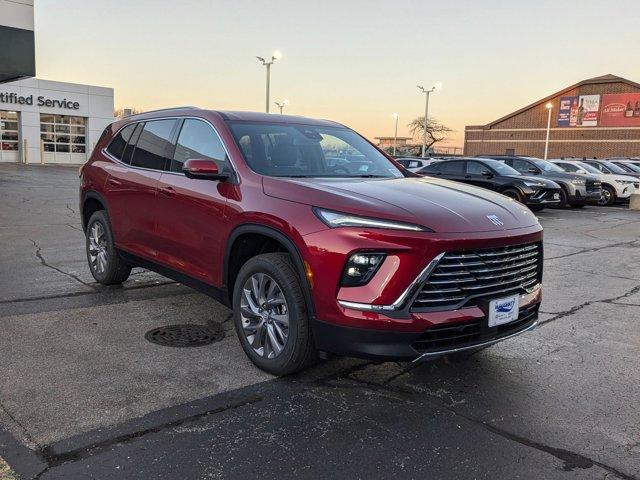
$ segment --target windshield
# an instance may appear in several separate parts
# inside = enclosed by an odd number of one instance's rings
[[[482,162],[494,170],[501,175],[522,175],[518,171],[507,165],[501,161],[487,159],[483,159]]]
[[[600,163],[604,165],[613,173],[617,174],[621,174],[623,175],[627,173],[626,171],[613,163],[609,161],[600,161]]]
[[[602,172],[596,168],[588,164],[581,162],[575,162],[575,164],[581,168],[589,173],[600,175],[602,174]]]
[[[324,127],[299,124],[231,122],[230,127],[236,142],[241,150],[248,165],[255,172],[263,175],[279,177],[289,177],[390,178],[400,178],[404,176],[398,168],[374,147],[353,131],[343,127]]]
[[[548,161],[540,159],[535,159],[531,158],[530,161],[531,161],[540,169],[545,172],[564,172],[564,170],[558,166]]]
[[[636,173],[640,173],[640,167],[630,163],[616,163],[616,165],[621,167],[622,169],[627,171],[628,172]]]

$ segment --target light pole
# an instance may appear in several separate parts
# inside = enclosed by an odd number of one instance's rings
[[[392,116],[395,120],[394,140],[393,149],[393,155],[395,158],[396,154],[397,142],[398,120],[399,116],[398,113],[393,113]]]
[[[269,102],[270,90],[270,70],[271,66],[274,62],[282,57],[281,52],[275,51],[272,55],[270,60],[268,61],[263,58],[258,56],[256,57],[266,68],[266,112],[269,113],[269,108],[270,100]]]
[[[289,100],[285,99],[281,102],[274,102],[277,107],[279,107],[279,113],[282,114],[283,112],[283,108],[289,104]]]
[[[428,111],[429,99],[430,93],[440,89],[441,87],[441,83],[437,81],[431,89],[426,89],[419,85],[417,87],[421,92],[425,94],[425,109],[423,131],[422,158],[426,157],[426,143],[427,135],[428,115]]]
[[[545,106],[545,107],[548,111],[547,125],[546,134],[545,146],[544,155],[544,160],[547,160],[548,156],[548,152],[550,133],[551,117],[553,105],[550,101]]]

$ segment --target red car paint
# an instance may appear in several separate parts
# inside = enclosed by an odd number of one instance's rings
[[[419,333],[435,325],[460,323],[486,317],[486,312],[478,305],[448,311],[410,312],[401,318],[378,311],[363,311],[340,306],[338,300],[377,305],[392,304],[431,260],[440,253],[516,245],[542,241],[542,229],[534,215],[524,206],[492,192],[457,183],[406,174],[406,179],[302,179],[262,176],[249,168],[225,120],[262,122],[305,123],[336,126],[333,122],[319,121],[281,115],[210,111],[190,108],[144,114],[116,122],[107,128],[87,163],[81,170],[81,210],[86,210],[87,200],[93,198],[103,202],[111,223],[117,248],[160,267],[219,291],[218,298],[229,304],[229,273],[225,261],[236,228],[256,225],[267,227],[289,240],[299,255],[304,270],[299,272],[302,281],[308,284],[313,319],[336,326],[378,331]],[[216,130],[226,148],[238,182],[200,180],[173,173],[138,169],[114,160],[105,150],[115,133],[132,121],[166,118],[195,117],[208,121]],[[356,215],[427,226],[433,232],[421,232],[349,227],[330,228],[313,213],[313,206]],[[384,263],[368,284],[358,287],[340,287],[340,280],[347,257],[360,250],[388,253]],[[541,301],[541,290],[538,286],[534,291],[520,294],[520,306],[535,305]],[[503,225],[494,225],[486,215],[499,215]]]

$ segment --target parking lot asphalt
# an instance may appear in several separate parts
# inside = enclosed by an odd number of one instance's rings
[[[545,229],[545,273],[541,323],[537,329],[481,352],[465,362],[453,363],[445,359],[420,364],[382,363],[335,357],[301,374],[277,379],[254,368],[241,351],[229,320],[230,311],[209,298],[158,275],[138,269],[122,287],[97,286],[87,269],[77,204],[78,182],[76,168],[0,165],[0,478],[343,478],[554,478],[623,479],[640,478],[640,214],[622,207],[546,210],[538,215]],[[167,348],[147,342],[144,334],[152,328],[181,323],[220,324],[227,334],[221,342],[195,348]]]

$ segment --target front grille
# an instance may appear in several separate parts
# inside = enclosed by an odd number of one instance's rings
[[[586,183],[586,191],[589,192],[595,192],[601,189],[601,182],[599,181],[587,180]]]
[[[509,323],[489,328],[486,319],[459,324],[433,327],[425,331],[417,340],[412,343],[412,347],[419,353],[432,353],[470,346],[499,339],[523,330],[532,325],[537,317],[538,304],[530,306],[520,309],[518,319]]]
[[[542,243],[537,243],[478,250],[472,250],[446,253],[425,282],[412,304],[412,310],[446,310],[459,308],[463,306],[476,304],[480,301],[510,294],[529,292],[542,279]]]

